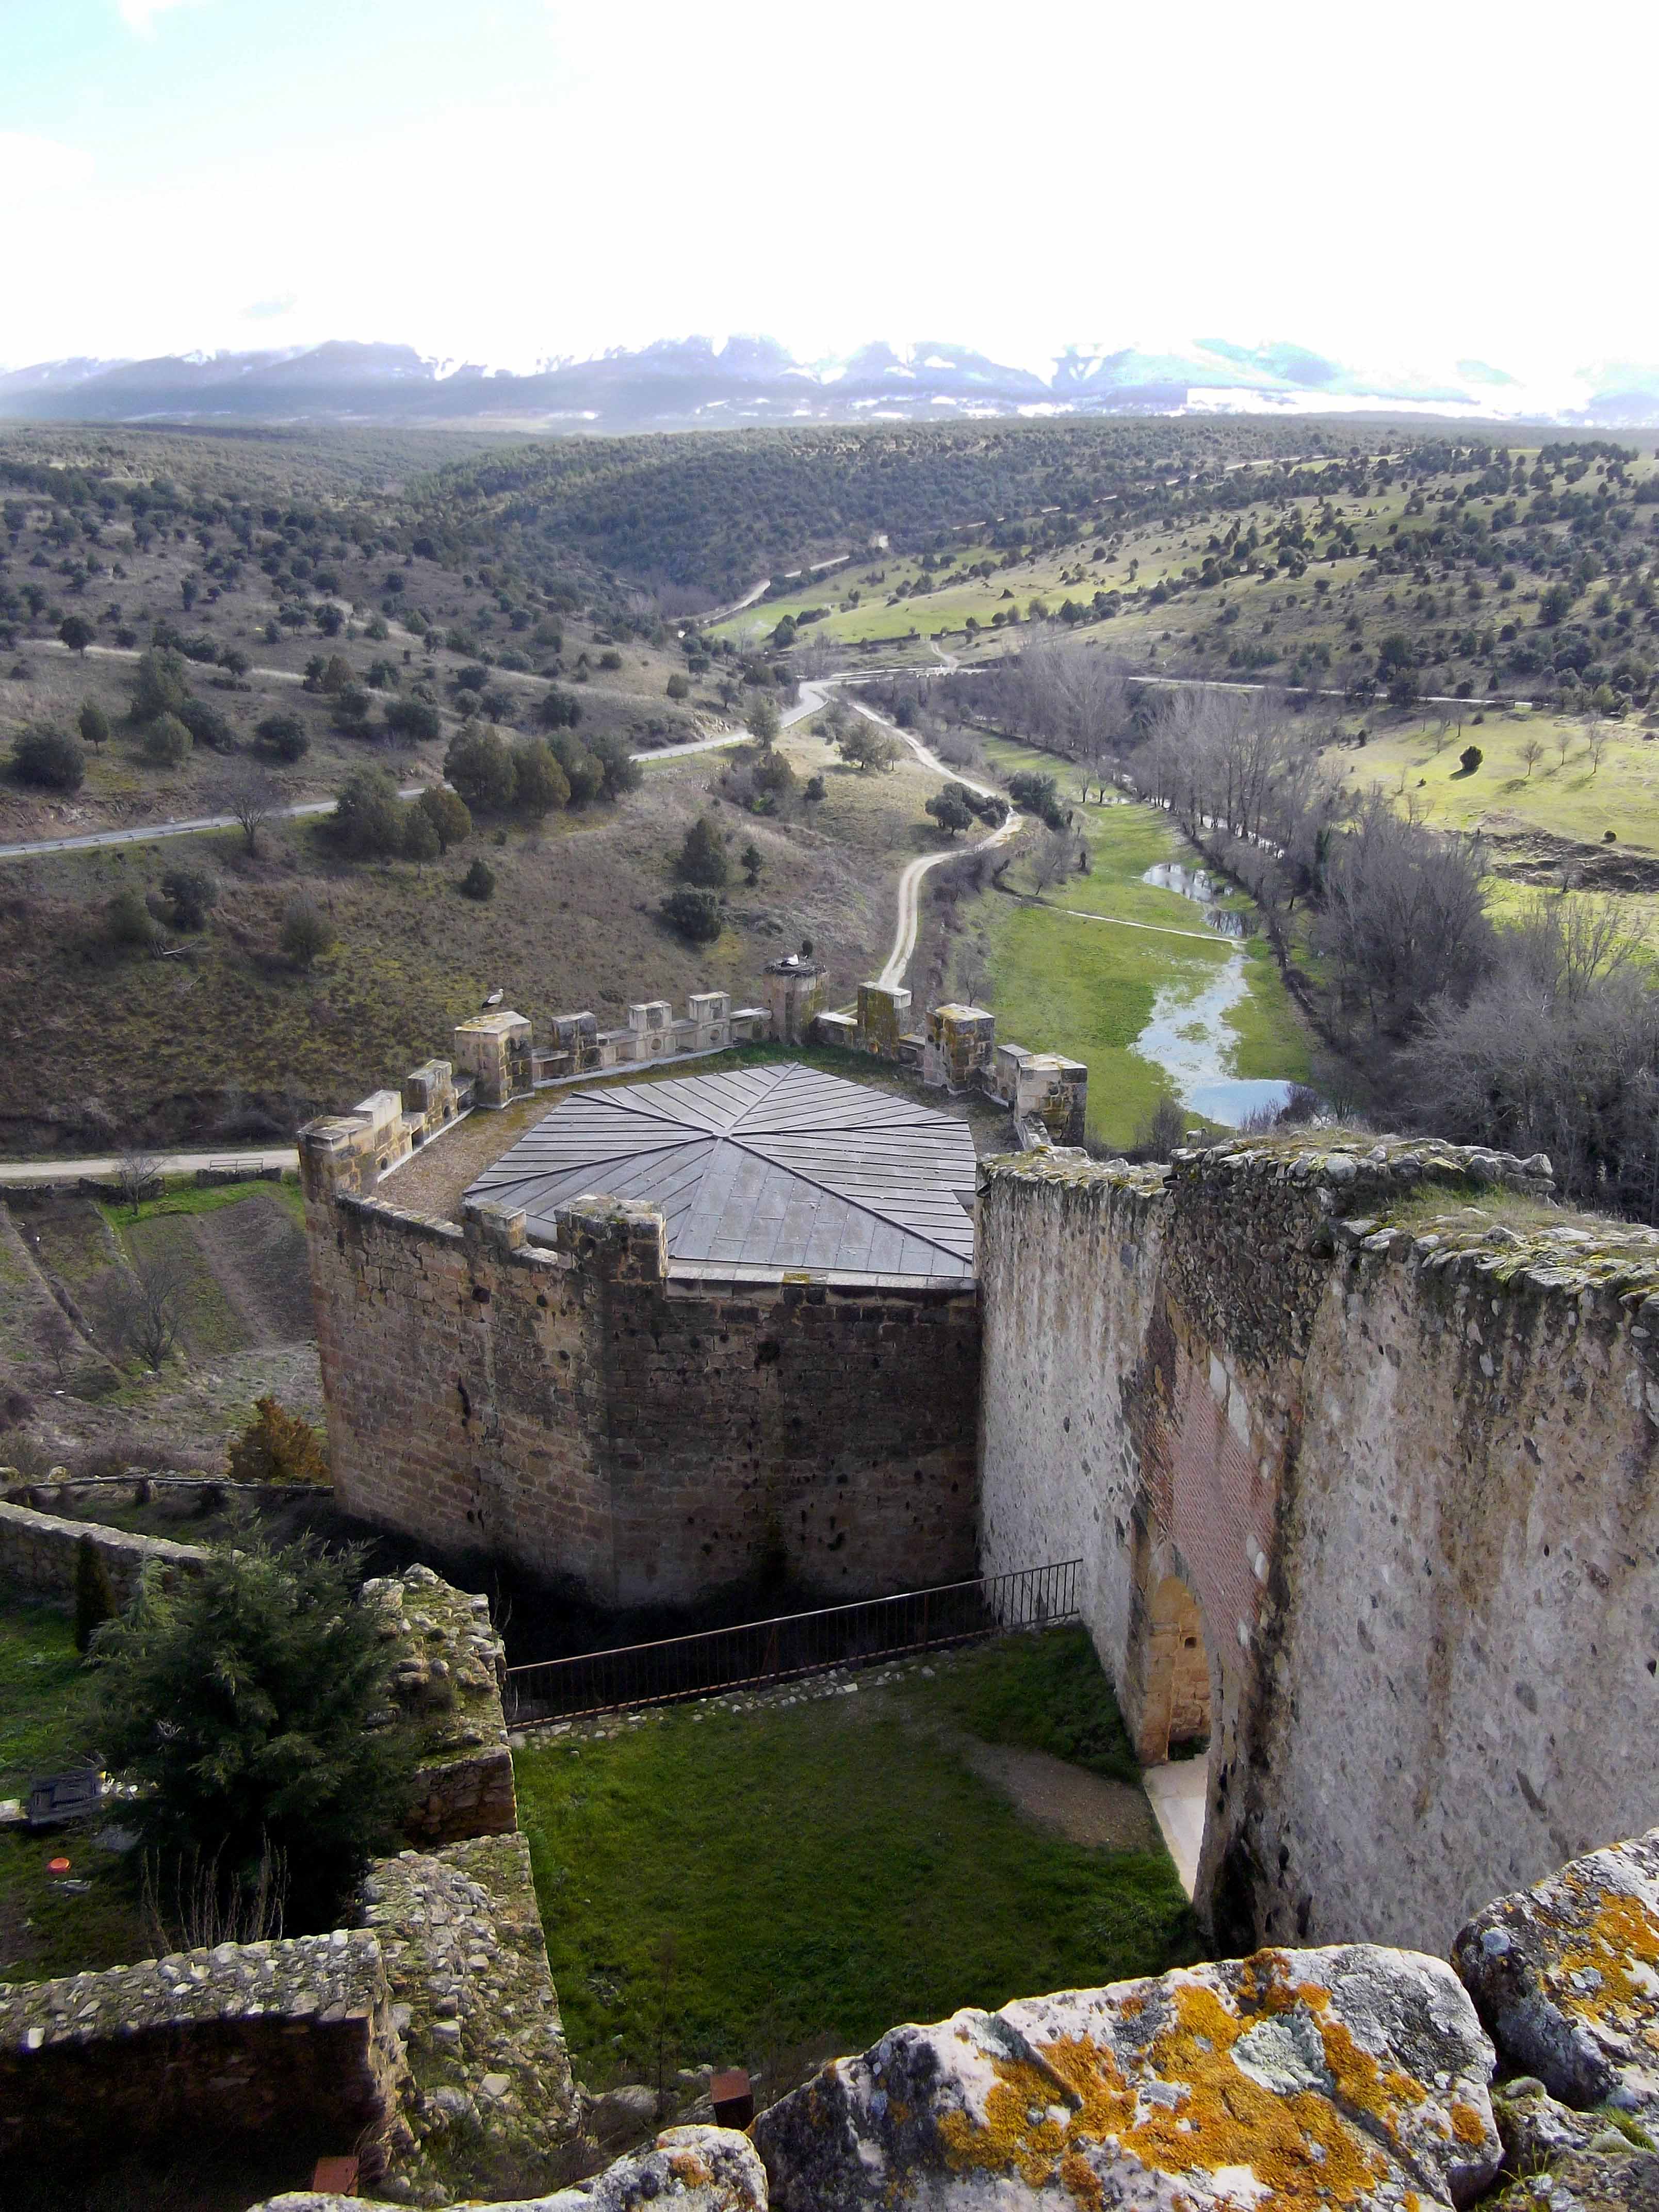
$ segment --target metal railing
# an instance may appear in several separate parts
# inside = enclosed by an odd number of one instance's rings
[[[1012,1630],[1052,1625],[1077,1617],[1081,1560],[1072,1560],[653,1642],[514,1667],[507,1670],[507,1717],[516,1728],[613,1710],[675,1702],[969,1642]]]

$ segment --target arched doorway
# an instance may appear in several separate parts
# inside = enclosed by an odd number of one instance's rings
[[[1155,1588],[1151,1602],[1143,1717],[1139,1749],[1142,1765],[1155,1766],[1176,1753],[1200,1749],[1207,1742],[1211,1728],[1211,1684],[1200,1611],[1190,1589],[1178,1577],[1168,1576]]]
[[[1151,1600],[1145,1677],[1146,1689],[1138,1745],[1150,1801],[1188,1895],[1194,1893],[1206,1813],[1208,1763],[1205,1757],[1212,1726],[1212,1687],[1200,1611],[1193,1592],[1178,1577],[1168,1576],[1157,1585]]]

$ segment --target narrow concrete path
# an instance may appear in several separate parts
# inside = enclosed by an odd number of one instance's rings
[[[1201,1755],[1189,1759],[1173,1760],[1146,1770],[1142,1778],[1146,1793],[1186,1893],[1190,1899],[1194,1894],[1206,1821],[1207,1795],[1207,1759]]]
[[[240,1151],[229,1147],[215,1150],[155,1154],[155,1173],[167,1176],[191,1174],[200,1169],[238,1167],[295,1170],[298,1166],[297,1147],[281,1147]],[[20,1162],[0,1162],[0,1187],[20,1187],[84,1179],[114,1182],[121,1164],[118,1155],[71,1158],[56,1158]]]

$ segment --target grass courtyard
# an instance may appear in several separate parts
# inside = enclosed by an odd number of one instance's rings
[[[1189,1908],[1162,1846],[1117,1850],[1071,1841],[1020,1810],[981,1770],[988,1744],[1044,1751],[1107,1778],[1127,1801],[1134,1771],[1109,1690],[1081,1630],[1015,1638],[908,1670],[883,1688],[869,1675],[839,1695],[782,1695],[738,1711],[727,1700],[659,1711],[592,1734],[535,1739],[515,1757],[520,1808],[573,2060],[588,2081],[655,2078],[691,2063],[744,2063],[776,2081],[797,2053],[860,2048],[896,2021],[938,2018],[963,2005],[998,2006],[1018,1994],[1150,1973],[1194,1955]]]

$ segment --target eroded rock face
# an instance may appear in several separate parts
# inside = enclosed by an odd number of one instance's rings
[[[1638,2118],[1650,2130],[1659,2121],[1659,1833],[1658,1827],[1644,1836],[1574,1861],[1528,1889],[1490,1904],[1462,1930],[1453,1947],[1453,1961],[1505,2060],[1536,2076],[1564,2103],[1583,2108],[1606,2102]]]
[[[1149,1979],[1015,2002],[994,2014],[968,2009],[934,2027],[896,2028],[861,2057],[836,2062],[754,2124],[777,2212],[848,2212],[863,2207],[946,2209],[1122,2206],[1138,2212],[1288,2212],[1294,2207],[1403,2212],[1469,2203],[1495,2176],[1502,2155],[1487,2092],[1494,2055],[1463,1990],[1445,1964],[1419,1954],[1357,1946],[1290,1953],[1275,1950]]]
[[[752,2145],[742,2133],[705,2125],[670,2130],[659,2136],[653,2147],[618,2160],[591,2179],[546,2197],[477,2207],[477,2212],[639,2212],[652,2203],[676,2212],[768,2212],[766,2172]],[[252,2208],[252,2212],[363,2212],[363,2200],[312,2192],[291,2192]]]

